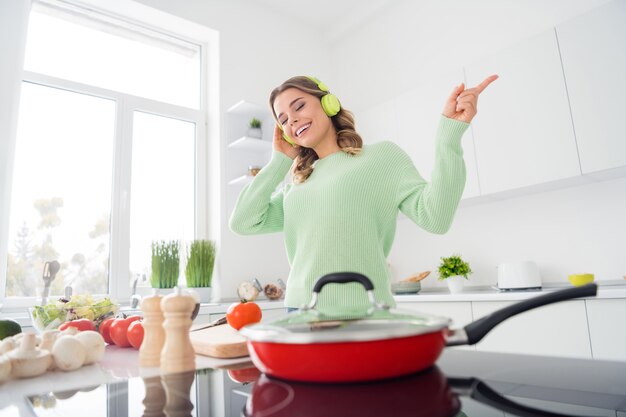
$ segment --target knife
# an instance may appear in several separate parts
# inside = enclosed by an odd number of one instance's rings
[[[194,332],[200,330],[217,326],[222,325],[227,323],[227,320],[225,316],[207,324],[201,325],[197,327],[191,329],[190,332]]]

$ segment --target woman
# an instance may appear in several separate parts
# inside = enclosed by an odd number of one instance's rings
[[[374,282],[376,299],[394,305],[386,259],[394,239],[398,210],[402,212],[425,230],[443,235],[449,228],[462,195],[465,182],[465,168],[460,140],[476,113],[478,95],[498,76],[489,77],[475,88],[466,89],[462,83],[454,89],[444,106],[436,138],[436,160],[430,184],[421,177],[408,155],[392,142],[384,142],[363,146],[362,139],[355,130],[353,117],[318,79],[301,76],[291,78],[272,91],[269,102],[277,123],[274,131],[272,159],[240,194],[230,220],[230,228],[241,235],[284,231],[286,249],[291,269],[287,284],[285,306],[296,309],[308,303],[315,280],[328,273],[349,271],[364,274]],[[348,306],[360,309],[370,304],[360,283],[326,285],[318,298],[318,307],[327,311]],[[292,166],[293,184],[288,184],[278,194],[272,195]]]

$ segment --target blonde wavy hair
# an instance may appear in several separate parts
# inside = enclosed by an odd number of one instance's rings
[[[331,120],[337,133],[337,143],[343,152],[352,155],[358,155],[361,151],[363,144],[361,136],[356,132],[353,113],[342,107],[336,115],[331,117]],[[270,95],[269,104],[275,119],[279,123],[277,116],[274,112],[273,105],[277,96],[284,91],[290,88],[295,88],[304,92],[320,98],[329,93],[322,91],[314,81],[305,76],[296,76],[287,80],[273,90]],[[315,151],[310,148],[299,147],[299,153],[295,159],[292,174],[294,183],[302,183],[310,176],[313,171],[313,163],[319,158]]]

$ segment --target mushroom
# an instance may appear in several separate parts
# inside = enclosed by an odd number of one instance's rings
[[[67,335],[58,337],[52,349],[52,354],[56,367],[64,371],[71,371],[79,368],[84,364],[86,356],[86,350],[83,344],[76,337]]]
[[[52,354],[52,349],[55,342],[60,332],[57,330],[46,330],[42,335],[42,340],[39,348]],[[54,360],[51,360],[49,365],[48,370],[55,370],[55,365]]]
[[[19,378],[26,378],[40,375],[46,372],[51,360],[50,352],[36,348],[37,338],[34,333],[26,332],[21,338],[19,347],[11,351],[7,354],[11,359],[11,371],[13,376]]]
[[[11,362],[10,358],[6,355],[2,354],[0,354],[0,383],[4,381],[9,379],[11,374]]]
[[[85,348],[86,354],[85,358],[84,365],[92,364],[100,360],[104,354],[105,350],[105,342],[103,337],[99,333],[95,331],[86,330],[79,332],[77,335],[73,336],[82,343]]]
[[[5,354],[11,351],[16,348],[17,344],[14,338],[13,337],[10,337],[6,338],[0,342],[0,354]]]

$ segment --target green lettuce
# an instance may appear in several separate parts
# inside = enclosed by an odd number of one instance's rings
[[[114,316],[118,310],[118,306],[108,298],[96,301],[89,295],[73,295],[70,300],[61,299],[43,306],[35,306],[30,309],[31,316],[34,326],[41,331],[55,329],[61,324],[67,321],[84,318],[91,320],[97,325],[103,320],[108,317]]]

